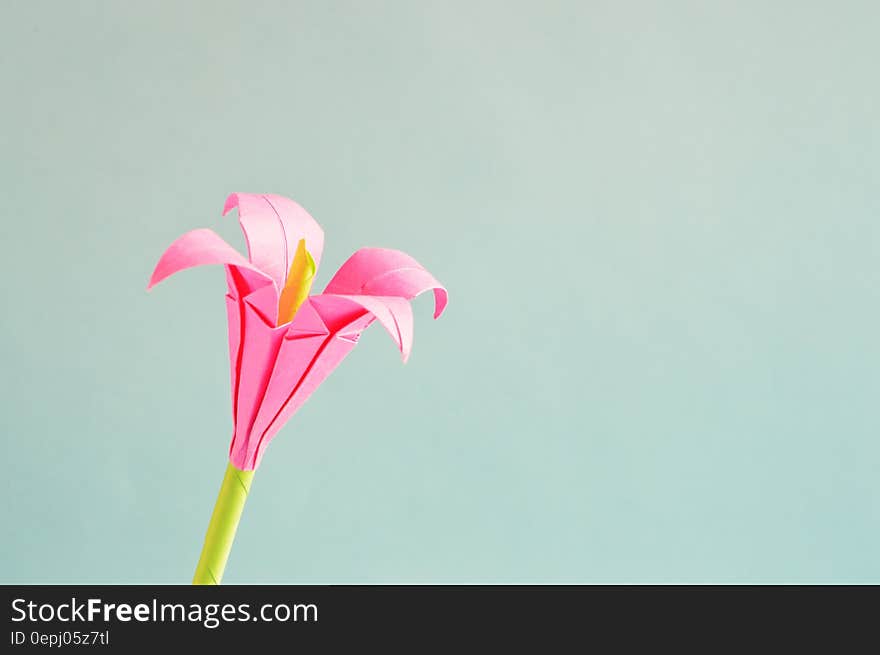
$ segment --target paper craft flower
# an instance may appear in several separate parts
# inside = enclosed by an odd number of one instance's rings
[[[434,290],[436,319],[447,305],[447,290],[411,256],[397,250],[366,248],[356,251],[339,269],[321,294],[309,295],[323,249],[323,230],[299,204],[282,196],[238,193],[227,197],[223,215],[237,207],[249,254],[247,259],[210,229],[196,229],[180,237],[162,255],[151,277],[148,289],[181,269],[208,264],[225,265],[228,291],[226,295],[234,430],[229,455],[230,460],[193,583],[219,583],[253,474],[271,440],[285,423],[354,347],[362,331],[376,320],[388,331],[406,361],[413,343],[413,316],[409,300],[428,290]]]

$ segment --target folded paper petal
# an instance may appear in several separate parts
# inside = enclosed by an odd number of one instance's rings
[[[352,295],[343,295],[323,294],[323,297],[332,297],[345,299],[360,306],[371,314],[373,319],[378,320],[395,342],[402,355],[403,362],[406,362],[411,351],[414,336],[413,315],[410,301],[403,297],[387,296]]]
[[[230,456],[234,463],[241,454],[241,450],[246,449],[253,424],[264,402],[265,395],[287,326],[275,327],[267,323],[257,309],[245,299],[242,310],[243,317],[240,344],[238,350],[238,364],[237,391],[235,399],[235,419],[233,439],[230,449]]]
[[[360,305],[347,298],[323,295],[309,298],[300,308],[289,327],[280,346],[269,383],[266,389],[259,412],[246,439],[247,445],[233,449],[231,456],[233,464],[244,470],[258,467],[267,446],[280,429],[355,346],[360,334],[375,318]]]
[[[315,359],[322,350],[331,334],[329,330],[308,299],[302,305],[291,323],[284,327],[285,333],[273,365],[269,382],[265,390],[259,410],[242,444],[233,449],[233,462],[240,468],[256,468],[266,447],[283,423],[278,417],[309,371]]]
[[[227,198],[223,211],[223,216],[234,208],[238,208],[240,224],[244,233],[251,263],[272,278],[278,290],[283,288],[299,239],[305,239],[306,247],[317,265],[320,261],[324,238],[323,231],[316,221],[297,203],[280,195],[233,193]]]
[[[324,294],[353,295],[396,296],[411,299],[430,289],[434,289],[435,303],[434,318],[438,318],[446,306],[448,299],[447,291],[433,276],[412,257],[400,251],[389,249],[365,248],[357,251],[343,264],[324,290]]]
[[[263,277],[268,283],[272,280],[262,271],[247,260],[236,250],[210,229],[196,229],[181,236],[168,247],[161,257],[154,270],[147,288],[149,289],[171,275],[182,270],[200,265],[223,264],[237,268],[254,284],[258,284],[258,279]]]

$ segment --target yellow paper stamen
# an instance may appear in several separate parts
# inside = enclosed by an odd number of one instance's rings
[[[280,295],[279,302],[277,326],[290,322],[299,308],[309,295],[316,269],[315,263],[310,253],[306,250],[305,239],[300,239],[283,289]]]

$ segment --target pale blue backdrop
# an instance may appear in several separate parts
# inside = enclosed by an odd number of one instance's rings
[[[377,327],[279,435],[259,470],[227,571],[227,582],[880,582],[880,259],[880,45],[876,2],[4,2],[0,147],[3,229],[0,407],[4,485],[1,582],[189,582],[221,477],[231,428],[222,269],[189,271],[146,294],[145,285],[159,254],[179,233],[210,225],[241,248],[236,220],[219,216],[227,192],[272,192],[294,197],[323,224],[328,239],[318,285],[358,246],[389,246],[409,251],[449,287],[448,314],[433,323],[428,298],[416,301],[416,343],[410,362],[402,367],[390,339]]]

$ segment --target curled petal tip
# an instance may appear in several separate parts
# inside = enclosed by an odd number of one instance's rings
[[[225,201],[222,213],[223,216],[227,215],[228,213],[238,205],[238,193],[232,193],[227,196]]]
[[[401,341],[398,346],[401,357],[402,364],[406,364],[411,354],[413,343],[412,339],[413,337],[411,330],[408,335],[405,336],[398,331]]]
[[[158,262],[153,271],[146,287],[146,291],[150,291],[158,284],[175,272],[168,269],[167,263],[163,258]]]
[[[402,364],[405,365],[410,357],[412,349],[412,338],[410,335],[410,338],[400,346],[399,351],[400,349]]]
[[[146,291],[150,291],[158,284],[167,277],[171,275],[172,271],[167,271],[167,264],[164,260],[160,260],[154,270],[146,287]]]
[[[434,289],[435,309],[433,317],[436,321],[444,311],[448,303],[448,291],[443,287],[438,287]]]

